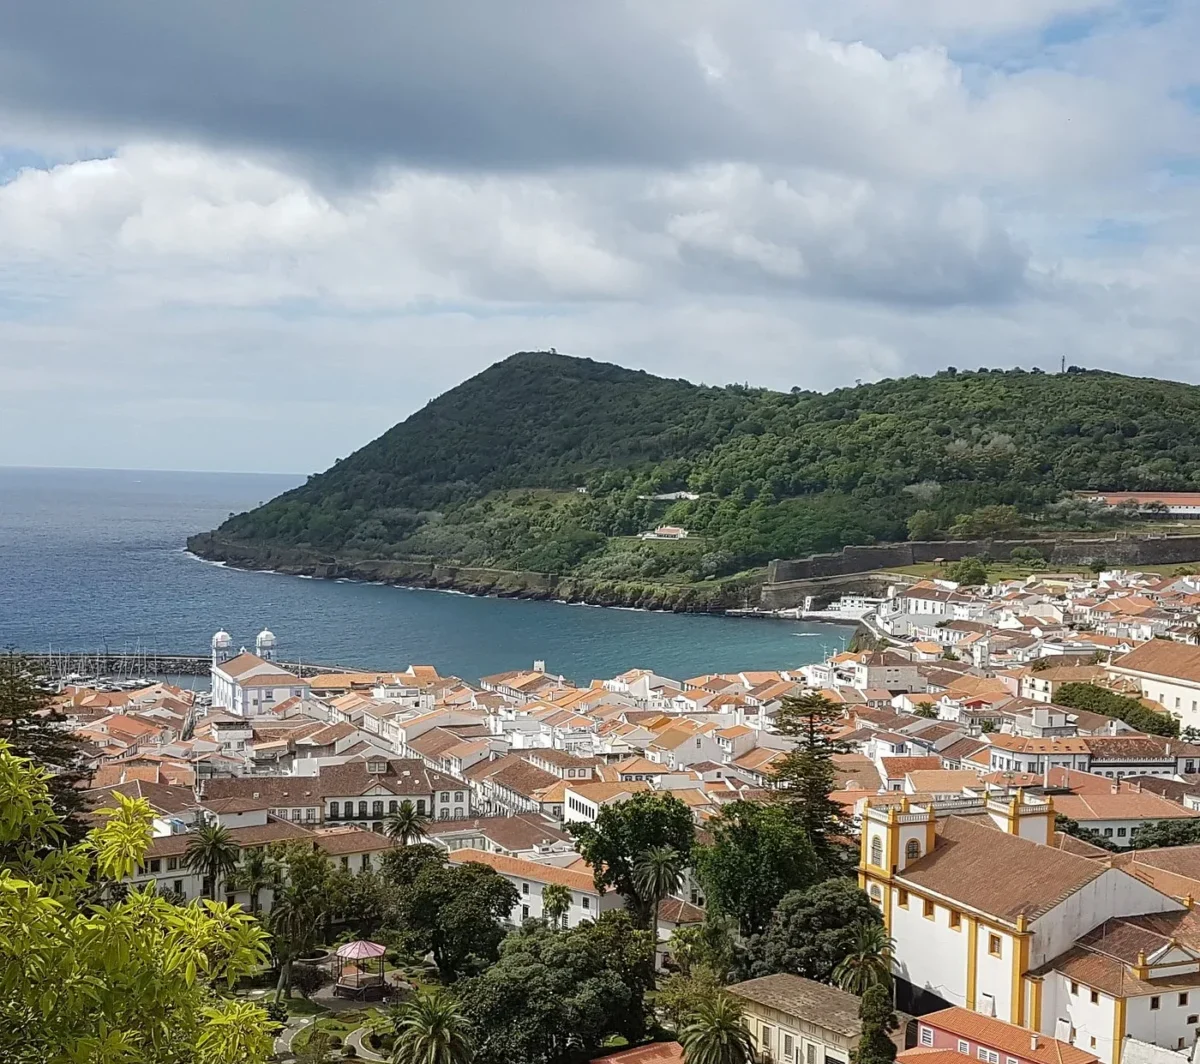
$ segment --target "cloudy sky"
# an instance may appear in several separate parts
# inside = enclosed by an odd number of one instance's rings
[[[1085,365],[1200,382],[1200,4],[1190,0],[643,0],[416,3],[364,0],[181,0],[168,4],[65,0],[0,7],[0,464],[302,471],[323,468],[463,378],[516,350],[548,347],[694,380],[824,388],[945,367]]]

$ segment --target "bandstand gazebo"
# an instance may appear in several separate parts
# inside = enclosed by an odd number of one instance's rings
[[[368,1000],[375,1000],[383,997],[386,990],[385,975],[385,962],[386,946],[362,939],[344,944],[336,950],[337,976],[334,990],[335,996]]]

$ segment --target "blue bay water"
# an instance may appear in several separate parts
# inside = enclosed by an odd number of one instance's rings
[[[817,623],[729,619],[490,598],[231,570],[194,559],[182,549],[188,534],[213,528],[230,513],[245,510],[299,483],[303,478],[277,475],[0,468],[0,646],[28,650],[142,650],[164,653],[206,653],[212,633],[225,627],[237,643],[252,647],[255,633],[265,626],[276,632],[282,658],[393,669],[421,662],[470,680],[544,659],[550,669],[581,682],[639,666],[679,679],[705,672],[793,667],[818,660],[850,637],[851,628]]]

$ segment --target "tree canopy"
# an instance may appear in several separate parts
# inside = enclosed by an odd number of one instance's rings
[[[617,889],[641,926],[649,926],[654,913],[655,898],[638,870],[647,852],[659,848],[670,848],[680,862],[686,863],[690,856],[694,838],[694,825],[690,810],[683,802],[666,792],[644,791],[633,795],[627,800],[602,807],[594,824],[580,823],[568,825],[576,838],[579,851],[593,868],[597,890]]]
[[[1179,722],[1167,713],[1150,709],[1137,699],[1120,695],[1091,683],[1064,683],[1057,688],[1053,699],[1056,705],[1094,712],[1123,721],[1136,730],[1146,733],[1173,737],[1179,735]]]
[[[484,1064],[510,1064],[516,1060],[547,1064],[595,1057],[606,1039],[617,1034],[634,1041],[642,1035],[645,1024],[643,994],[652,983],[653,941],[651,933],[635,929],[627,914],[609,911],[594,923],[558,933],[539,924],[529,924],[504,939],[497,962],[480,975],[462,982],[459,989],[463,1011],[475,1032],[476,1058]]]
[[[805,829],[785,805],[740,801],[728,804],[705,825],[712,842],[696,848],[694,855],[696,873],[704,889],[709,912],[725,914],[736,919],[743,936],[763,932],[777,904],[787,892],[810,886],[823,876]]]
[[[115,794],[116,807],[100,811],[103,822],[76,845],[66,846],[64,824],[51,805],[47,774],[0,743],[0,936],[0,1059],[13,1064],[43,1064],[48,1061],[124,1064],[132,1059],[147,1064],[261,1064],[272,1053],[272,1026],[260,1006],[223,996],[238,979],[255,971],[266,957],[266,936],[257,920],[237,907],[214,903],[174,906],[151,886],[128,892],[122,900],[95,906],[91,881],[121,882],[143,862],[154,818],[147,802]]]
[[[750,940],[751,972],[756,976],[779,973],[791,973],[821,982],[831,982],[836,968],[860,945],[861,927],[881,924],[880,912],[850,878],[833,878],[802,891],[791,892],[781,900],[765,933]]]

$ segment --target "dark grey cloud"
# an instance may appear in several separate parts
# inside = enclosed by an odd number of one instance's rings
[[[687,43],[621,4],[526,0],[514,5],[487,0],[423,4],[377,0],[331,3],[326,0],[189,0],[160,4],[68,0],[52,4],[7,4],[0,7],[0,101],[27,115],[126,134],[135,132],[274,148],[291,152],[442,167],[515,167],[602,163],[681,164],[696,158],[747,150],[753,134],[708,81]]]

